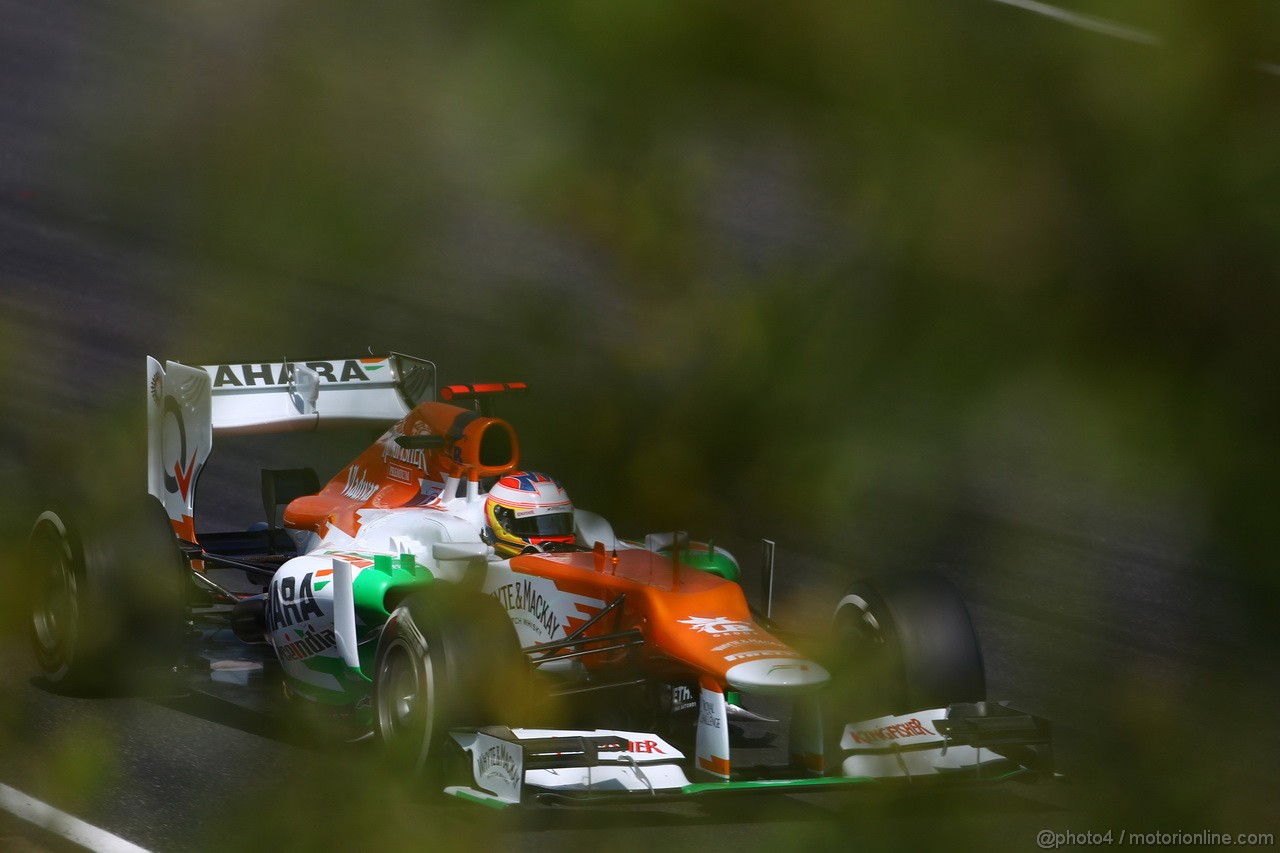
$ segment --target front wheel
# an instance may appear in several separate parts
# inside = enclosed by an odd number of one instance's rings
[[[391,766],[410,775],[430,775],[438,767],[448,729],[454,726],[519,725],[528,689],[528,659],[521,653],[515,630],[498,603],[489,597],[440,584],[411,595],[390,615],[379,640],[374,669],[374,724]]]
[[[872,579],[855,583],[837,604],[833,622],[835,687],[848,711],[864,718],[942,707],[952,703],[982,701],[987,693],[981,650],[967,608],[954,586],[938,575],[924,573]]]

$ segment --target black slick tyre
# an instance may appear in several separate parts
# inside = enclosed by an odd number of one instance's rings
[[[181,661],[187,571],[170,524],[158,502],[149,496],[115,518],[105,518],[92,527],[82,515],[54,505],[38,515],[28,541],[29,591],[29,632],[35,659],[46,681],[57,690],[73,693],[109,692],[126,693],[156,687],[155,675],[168,675]]]
[[[391,614],[379,639],[374,668],[373,709],[375,731],[383,746],[388,765],[404,775],[433,777],[440,769],[449,728],[457,726],[518,725],[527,701],[529,667],[527,657],[521,652],[515,630],[499,604],[490,597],[440,583],[408,596]]]
[[[837,603],[833,624],[833,685],[848,713],[857,714],[856,719],[942,707],[952,703],[983,701],[986,695],[984,667],[978,639],[965,604],[951,583],[938,575],[923,573],[871,579],[855,583]]]

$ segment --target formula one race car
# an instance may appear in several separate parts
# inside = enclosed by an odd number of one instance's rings
[[[828,642],[811,650],[748,605],[733,555],[677,532],[624,540],[602,516],[575,507],[557,479],[521,469],[517,431],[491,411],[493,399],[525,389],[519,384],[437,386],[434,364],[400,355],[386,357],[194,367],[148,359],[148,493],[140,511],[123,501],[120,520],[99,521],[50,507],[38,517],[31,538],[33,644],[46,680],[65,689],[89,689],[138,671],[176,674],[189,688],[238,698],[280,696],[339,721],[352,737],[375,736],[394,763],[461,798],[501,805],[561,799],[700,794],[745,788],[866,784],[888,779],[985,778],[1049,771],[1047,721],[986,701],[982,659],[968,613],[951,585],[922,574],[859,582],[820,619]],[[265,522],[237,532],[196,532],[195,490],[216,436],[309,430],[331,425],[385,428],[381,437],[322,486],[310,469],[263,470]],[[789,717],[777,763],[753,764],[740,759],[743,727],[776,723],[758,708]]]

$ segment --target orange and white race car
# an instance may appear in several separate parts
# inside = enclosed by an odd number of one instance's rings
[[[748,604],[733,555],[678,533],[623,539],[602,516],[577,507],[554,477],[521,469],[517,430],[492,412],[492,400],[525,389],[519,383],[438,386],[432,363],[394,354],[369,358],[192,366],[148,359],[148,486],[143,508],[105,526],[55,507],[38,516],[31,539],[37,585],[31,608],[33,645],[45,678],[68,688],[86,688],[138,672],[175,672],[190,687],[240,697],[282,695],[381,742],[394,762],[461,798],[502,806],[539,800],[701,794],[746,788],[855,785],[890,779],[971,778],[1048,771],[1048,724],[986,700],[981,653],[965,606],[945,580],[921,575],[861,581],[822,616],[823,643],[796,639]],[[216,437],[336,426],[373,425],[385,432],[323,485],[310,469],[263,470],[264,523],[231,532],[197,532],[195,492]],[[775,762],[752,761],[746,742],[771,744]]]

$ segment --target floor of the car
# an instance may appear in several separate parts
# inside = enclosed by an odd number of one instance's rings
[[[204,576],[222,588],[237,595],[253,595],[265,592],[268,581],[268,577],[252,577],[240,569],[207,565],[205,571]]]

